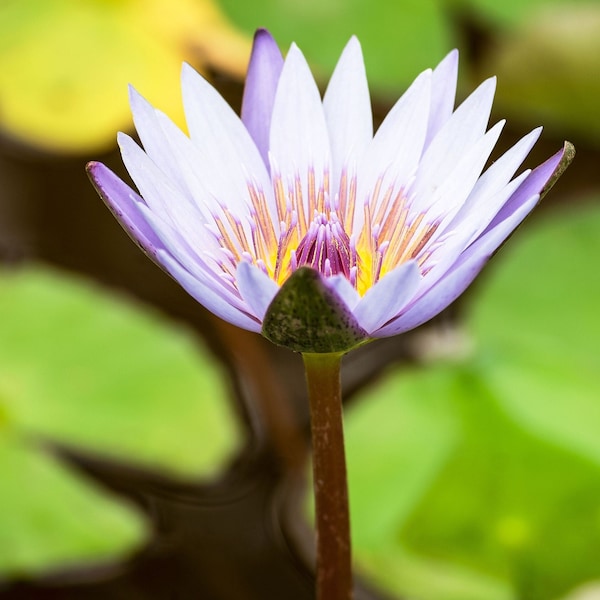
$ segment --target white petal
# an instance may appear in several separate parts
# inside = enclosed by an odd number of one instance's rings
[[[339,274],[325,279],[323,280],[326,286],[336,292],[350,310],[353,310],[361,299],[360,295],[354,287],[344,275]]]
[[[140,206],[139,210],[146,221],[155,232],[168,252],[185,268],[195,277],[211,279],[217,288],[224,288],[227,294],[234,292],[235,288],[231,282],[223,278],[222,271],[212,256],[205,248],[191,245],[186,239],[182,231],[169,225],[162,220],[146,206]],[[212,237],[208,234],[207,238]]]
[[[180,169],[178,163],[170,150],[170,145],[168,140],[158,122],[156,111],[152,105],[147,101],[131,86],[129,88],[129,99],[135,127],[145,151],[155,164],[160,165],[160,168],[171,180],[178,181]]]
[[[371,214],[378,208],[370,197],[379,178],[383,176],[382,197],[388,186],[401,187],[406,186],[410,182],[419,163],[427,129],[430,99],[431,71],[427,70],[420,74],[391,110],[376,133],[365,154],[363,164],[359,169],[358,182],[358,201],[371,201]],[[363,207],[358,205],[355,216],[354,231],[360,231],[364,221]]]
[[[451,175],[457,164],[474,143],[482,137],[485,132],[489,118],[495,89],[496,78],[491,78],[482,83],[457,109],[431,142],[421,160],[417,177],[413,190],[415,194],[415,210],[420,211],[424,208],[421,203],[433,193],[441,183]]]
[[[472,218],[481,219],[482,226],[475,233],[480,233],[501,208],[502,199],[508,189],[507,185],[511,178],[522,163],[539,137],[542,129],[541,127],[534,130],[524,137],[485,171],[474,186],[473,190],[449,227],[452,228],[458,225],[460,221]]]
[[[426,147],[451,116],[453,111],[455,100],[458,70],[458,50],[453,50],[446,56],[434,70],[432,76],[432,86],[430,116],[426,141]]]
[[[332,181],[334,188],[338,185],[343,168],[357,164],[373,136],[372,113],[368,86],[362,53],[359,41],[353,36],[346,46],[337,64],[324,96],[323,105],[329,132],[332,160]]]
[[[244,261],[238,265],[236,276],[236,284],[242,297],[257,318],[262,322],[268,307],[279,290],[279,286],[269,276],[256,266]]]
[[[119,134],[118,139],[124,164],[149,208],[165,222],[180,232],[191,246],[205,247],[207,236],[203,235],[205,221],[195,207],[190,203],[181,190],[172,180],[167,177],[130,137],[124,134]]]
[[[371,288],[365,294],[353,311],[355,317],[362,328],[370,335],[377,331],[380,327],[392,319],[410,302],[416,291],[421,278],[418,266],[413,260],[401,265],[387,274]]]
[[[200,168],[207,181],[206,187],[213,187],[209,184],[214,181],[214,188],[219,190],[218,199],[236,214],[242,213],[248,206],[247,173],[258,182],[264,190],[269,189],[270,181],[265,165],[255,144],[243,123],[227,103],[212,86],[189,65],[184,64],[182,71],[182,91],[187,123],[192,141],[200,149],[203,159]]]
[[[273,160],[271,167],[272,174],[279,172],[283,179],[285,189],[293,188],[298,177],[301,185],[303,198],[306,206],[308,195],[308,174],[310,169],[314,170],[317,191],[323,184],[325,171],[329,169],[330,157],[328,133],[322,104],[317,86],[304,57],[296,45],[292,44],[282,70],[275,99],[271,122],[270,148]],[[308,215],[308,220],[312,219],[312,215]]]
[[[505,122],[501,121],[470,147],[465,152],[455,164],[453,170],[439,186],[433,190],[429,198],[418,198],[416,202],[424,213],[426,222],[438,222],[439,226],[436,237],[444,231],[444,227],[451,221],[460,209],[472,191],[492,151],[496,144]],[[426,178],[428,173],[421,173],[420,177]]]
[[[458,214],[453,221],[448,225],[448,229],[463,229],[472,231],[470,235],[464,236],[465,248],[477,238],[493,220],[501,209],[532,171],[526,170],[497,192],[489,197],[481,198],[477,205],[473,204],[468,212]]]

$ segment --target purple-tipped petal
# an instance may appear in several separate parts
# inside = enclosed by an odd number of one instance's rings
[[[531,172],[480,237],[466,249],[451,269],[421,296],[416,299],[412,306],[394,321],[376,332],[376,337],[385,337],[399,334],[412,329],[428,321],[442,311],[461,295],[472,282],[490,258],[522,222],[537,204],[540,198],[550,187],[572,159],[574,151],[570,144],[565,144],[564,148]]]
[[[156,264],[162,268],[184,287],[188,292],[209,310],[222,318],[239,326],[254,331],[260,331],[260,324],[243,312],[235,308],[221,295],[214,291],[214,286],[204,284],[195,278],[176,261],[165,249],[164,244],[147,222],[137,207],[138,204],[144,205],[143,200],[109,169],[101,163],[92,162],[87,165],[88,174],[101,197],[129,235]]]
[[[86,167],[90,179],[102,199],[132,240],[150,257],[156,262],[157,250],[164,248],[164,246],[154,231],[147,223],[141,214],[137,204],[144,205],[144,200],[112,171],[102,163],[91,161]]]
[[[271,117],[278,83],[284,63],[282,55],[275,41],[269,32],[264,29],[259,29],[255,34],[253,47],[248,68],[242,102],[241,117],[243,122],[257,146],[265,164],[269,168],[268,154]]]
[[[386,275],[370,289],[366,293],[353,311],[355,317],[362,328],[370,335],[376,335],[377,330],[401,311],[413,297],[421,279],[418,266],[415,261],[410,261],[398,267]]]
[[[268,308],[279,289],[277,283],[273,280],[264,272],[256,266],[244,261],[239,264],[236,274],[236,283],[242,297],[252,311],[256,318],[262,321]]]
[[[561,150],[533,170],[527,178],[506,203],[489,225],[483,235],[495,227],[517,210],[522,203],[527,202],[532,195],[539,194],[542,198],[549,189],[548,184],[554,185],[553,177],[565,158],[571,161],[572,157],[567,156],[568,152],[573,152],[572,146],[566,144]]]

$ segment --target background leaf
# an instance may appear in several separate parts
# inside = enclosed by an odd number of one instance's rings
[[[550,4],[542,6],[526,21],[499,36],[482,67],[484,74],[496,74],[500,83],[496,99],[497,109],[526,122],[543,122],[547,129],[556,131],[567,130],[572,138],[576,133],[580,138],[597,143],[600,136],[600,120],[596,100],[600,92],[600,4],[596,2]]]
[[[157,316],[109,296],[98,288],[45,270],[31,268],[3,276],[0,280],[0,368],[0,389],[10,420],[20,432],[37,435],[107,456],[160,468],[175,474],[206,478],[218,473],[239,448],[241,432],[232,412],[230,389],[225,383],[225,374],[216,360],[190,335],[163,322]]]
[[[245,71],[250,48],[250,38],[245,38],[231,27],[211,0],[121,0],[85,0],[7,0],[0,5],[0,125],[12,136],[45,149],[62,152],[81,152],[114,147],[116,131],[132,128],[127,95],[127,84],[131,83],[154,104],[180,124],[184,123],[179,81],[182,60],[186,60],[203,69],[206,63],[241,77]]]
[[[240,427],[232,412],[230,389],[225,383],[225,374],[214,358],[185,332],[163,322],[157,316],[113,297],[86,283],[45,269],[29,268],[0,274],[0,471],[2,475],[0,502],[0,573],[12,576],[93,562],[114,561],[138,548],[148,537],[143,517],[121,500],[116,500],[39,448],[35,440],[46,440],[115,460],[122,460],[194,480],[210,478],[221,472],[241,445]]]
[[[4,576],[21,576],[33,573],[44,573],[57,568],[64,569],[75,565],[113,562],[125,556],[141,545],[149,535],[145,521],[137,511],[123,502],[115,499],[78,475],[73,474],[55,459],[23,442],[21,438],[2,429],[0,433],[0,471],[2,475],[0,506],[0,573]]]

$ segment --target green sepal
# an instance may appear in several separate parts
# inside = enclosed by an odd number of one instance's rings
[[[308,267],[300,267],[285,282],[269,306],[263,322],[262,335],[274,343],[300,353],[332,353],[345,352],[364,342],[368,339],[367,333],[361,328],[349,309],[337,294],[326,286],[318,272]]]

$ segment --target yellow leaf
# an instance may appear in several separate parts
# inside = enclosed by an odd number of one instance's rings
[[[131,83],[155,105],[171,116],[179,125],[183,125],[179,78],[182,60],[188,61],[201,70],[208,66],[241,78],[246,68],[251,41],[233,28],[211,0],[26,0],[4,0],[0,9],[0,125],[6,133],[26,143],[54,152],[79,153],[109,149],[114,143],[116,131],[132,128],[127,96],[127,84]]]

